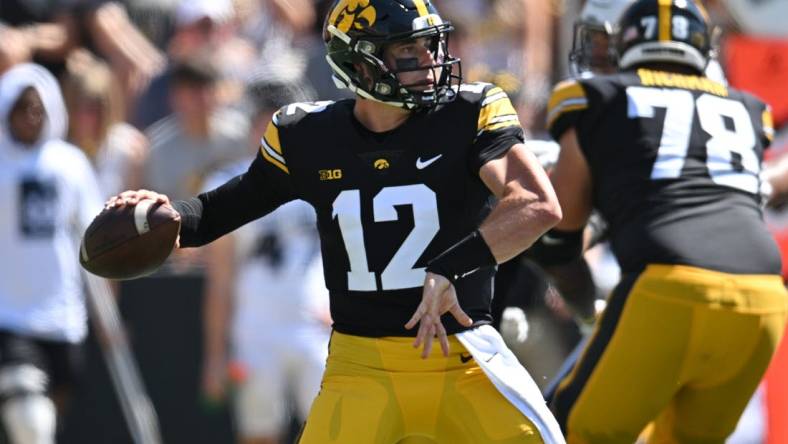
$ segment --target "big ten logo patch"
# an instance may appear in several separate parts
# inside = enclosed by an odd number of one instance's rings
[[[374,7],[370,4],[370,0],[340,0],[332,11],[329,17],[329,23],[334,25],[341,32],[346,33],[352,29],[357,30],[361,30],[373,26],[377,17],[377,13]]]
[[[21,234],[28,238],[49,238],[53,236],[56,228],[57,196],[57,190],[54,180],[27,177],[20,180],[19,197],[19,218]]]
[[[319,170],[319,176],[321,181],[336,180],[341,179],[343,174],[341,169],[326,169],[322,170]]]

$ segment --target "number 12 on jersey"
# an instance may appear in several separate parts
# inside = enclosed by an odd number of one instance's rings
[[[411,206],[414,218],[414,227],[394,255],[380,275],[382,290],[395,290],[422,286],[425,275],[425,268],[412,268],[440,229],[436,194],[424,184],[384,187],[372,200],[374,222],[396,221],[398,217],[396,206],[405,205]],[[347,274],[348,289],[354,291],[377,291],[376,276],[369,269],[363,229],[361,206],[361,192],[357,189],[341,191],[333,203],[333,218],[337,219],[348,256],[350,269]]]

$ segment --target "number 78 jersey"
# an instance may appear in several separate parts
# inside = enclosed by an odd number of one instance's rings
[[[703,77],[640,69],[636,71],[564,82],[556,86],[549,103],[548,128],[557,141],[569,128],[574,128],[583,154],[591,170],[593,185],[593,204],[609,222],[612,247],[624,271],[640,271],[649,263],[684,264],[733,273],[779,273],[780,260],[773,241],[764,228],[760,208],[762,183],[759,176],[763,154],[774,134],[769,108],[754,97]]]
[[[495,199],[479,177],[479,168],[489,160],[500,157],[524,138],[515,110],[502,89],[486,84],[462,85],[456,100],[433,110],[414,113],[400,127],[385,133],[372,133],[354,118],[352,100],[287,106],[276,114],[262,141],[261,155],[252,167],[258,166],[272,189],[265,193],[282,199],[299,198],[308,202],[316,209],[326,281],[330,294],[334,329],[344,333],[366,336],[407,336],[416,334],[403,328],[420,303],[427,262],[478,227],[494,205]],[[489,323],[494,267],[489,267],[475,272],[458,283],[457,290],[461,305],[476,323]],[[449,333],[460,331],[461,327],[450,316],[443,319]]]

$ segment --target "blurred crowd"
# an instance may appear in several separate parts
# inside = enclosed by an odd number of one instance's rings
[[[103,199],[126,189],[150,188],[176,199],[185,199],[230,177],[253,158],[271,115],[279,107],[295,101],[334,100],[351,96],[335,87],[326,61],[321,22],[332,1],[317,0],[0,0],[0,74],[27,61],[42,65],[60,81],[68,120],[65,139],[82,150],[94,167]],[[303,258],[317,256],[316,233],[298,232],[298,224],[273,220],[254,233],[239,233],[235,244],[175,254],[161,274],[196,274],[206,277],[203,380],[204,396],[216,401],[223,399],[225,379],[250,374],[243,364],[233,372],[233,358],[263,367],[245,352],[232,357],[225,347],[230,338],[242,338],[258,323],[301,322],[308,327],[286,333],[322,346],[315,353],[318,370],[307,369],[282,352],[287,365],[276,371],[277,378],[298,377],[295,385],[315,390],[330,324],[327,306],[308,295],[328,297],[307,278],[319,265]],[[582,0],[434,0],[442,12],[457,27],[450,40],[451,52],[462,59],[464,80],[495,82],[509,94],[531,139],[545,139],[545,108],[553,84],[571,75],[567,56],[572,45],[572,30],[583,4]],[[772,103],[775,119],[775,158],[788,149],[788,93],[783,84],[788,77],[788,42],[783,23],[755,16],[747,1],[713,0],[705,3],[718,27],[719,61],[729,82]],[[582,334],[548,281],[527,260],[519,260],[506,271],[509,284],[499,298],[503,333],[538,383],[545,386]],[[284,425],[284,414],[256,404],[256,398],[283,399],[271,393],[278,388],[256,380],[253,398],[242,400],[242,408],[263,410],[273,423],[258,423],[239,414],[239,421],[250,436],[279,436]],[[247,295],[257,290],[256,282],[270,282],[278,277],[295,283],[267,289],[288,295],[304,291],[310,294],[293,302],[309,316],[295,316],[277,302],[264,303]],[[588,253],[602,300],[617,280],[617,268],[608,250],[602,245]],[[307,264],[281,275],[249,276],[242,265],[263,256],[270,267],[290,254]],[[261,318],[241,319],[251,326],[230,328],[233,307],[223,295],[232,292],[234,275],[241,288],[238,301],[250,312],[265,313]],[[778,236],[788,239],[788,218],[774,210],[768,217]],[[295,236],[296,251],[291,253],[281,246],[283,236]],[[270,341],[255,343],[259,354],[271,349]],[[295,410],[302,416],[306,409],[298,398]],[[293,397],[309,398],[310,394],[295,393]]]

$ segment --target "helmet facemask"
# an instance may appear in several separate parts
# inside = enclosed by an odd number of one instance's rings
[[[416,30],[385,36],[377,36],[370,33],[364,34],[358,33],[353,37],[340,31],[332,25],[328,25],[326,29],[329,38],[327,59],[334,72],[334,79],[339,87],[349,89],[365,98],[408,109],[431,108],[454,100],[458,88],[462,81],[461,63],[459,59],[451,56],[448,51],[448,37],[453,28],[451,24],[442,22],[436,14],[424,18],[424,26],[420,28],[418,23],[413,24]],[[391,67],[386,61],[386,50],[407,43],[424,46],[430,54],[431,64],[423,65],[418,56],[408,57],[397,57]],[[400,77],[410,72],[431,71],[427,77],[432,79],[427,83],[410,83],[401,81]]]
[[[614,73],[618,68],[617,53],[614,38],[614,32],[610,23],[598,24],[579,22],[574,25],[572,47],[569,56],[570,65],[573,76],[578,77],[589,72],[599,74]]]

